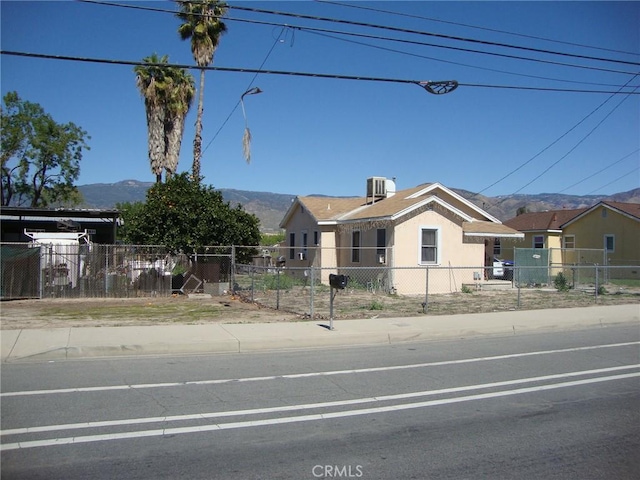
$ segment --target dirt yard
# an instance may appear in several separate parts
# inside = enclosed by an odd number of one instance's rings
[[[192,298],[185,296],[128,298],[13,300],[0,302],[1,329],[120,326],[174,324],[287,322],[309,320],[307,299],[299,292],[289,292],[283,299],[281,310],[247,302],[236,296],[205,297],[199,296]],[[582,291],[558,292],[552,289],[522,289],[518,298],[517,289],[506,291],[479,291],[430,296],[426,306],[423,298],[391,295],[376,295],[363,292],[338,295],[335,300],[334,319],[341,319],[405,317],[423,315],[441,315],[552,308],[586,307],[595,305],[640,304],[640,289],[611,292],[598,296],[597,304],[593,293]],[[314,303],[314,315],[316,319],[329,319],[329,304],[327,295],[318,295]]]
[[[112,298],[84,299],[56,299],[3,301],[0,305],[2,322],[1,329],[77,327],[87,327],[174,324],[198,324],[222,322],[228,323],[282,322],[298,320],[296,315],[261,307],[230,296],[206,298],[190,298],[182,296],[116,299]]]

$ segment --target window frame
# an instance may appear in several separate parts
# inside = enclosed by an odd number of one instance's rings
[[[439,226],[427,225],[421,225],[418,229],[418,265],[440,265],[441,261],[441,250],[440,245],[442,245],[441,236],[441,229]],[[423,245],[423,231],[431,231],[435,232],[435,245]],[[435,252],[433,261],[423,261],[423,248],[433,248]]]
[[[603,238],[604,240],[604,247],[605,251],[607,254],[616,252],[615,251],[615,235],[613,234],[605,234]],[[608,239],[611,239],[612,247],[610,250],[608,244]]]
[[[290,232],[289,235],[289,259],[294,261],[295,257],[295,232]]]
[[[575,250],[575,235],[571,234],[573,235],[564,235],[563,238],[563,248],[569,250]],[[569,241],[567,240],[571,239],[571,243],[570,241],[571,246],[568,246]]]
[[[537,249],[544,249],[545,247],[545,236],[543,235],[534,235],[532,239],[532,248]],[[541,241],[537,243],[536,239],[541,239]],[[542,246],[537,246],[535,245],[539,244]]]
[[[502,253],[501,240],[499,237],[495,237],[497,238],[494,238],[493,247],[493,255],[496,256],[500,257]]]
[[[360,255],[362,239],[361,230],[353,230],[351,233],[351,263],[360,263]],[[357,238],[357,243],[356,241]]]

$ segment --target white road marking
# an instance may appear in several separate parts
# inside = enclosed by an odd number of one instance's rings
[[[549,384],[504,391],[441,399],[412,403],[343,411],[259,420],[163,429],[158,429],[142,431],[92,435],[19,442],[0,445],[0,451],[60,445],[85,443],[136,438],[184,434],[253,427],[300,422],[315,421],[354,416],[382,413],[428,407],[530,393],[624,379],[640,377],[640,372],[636,372],[605,377],[599,377],[553,384]]]
[[[9,392],[0,392],[0,397],[8,397],[72,393],[95,392],[157,388],[197,385],[210,385],[243,382],[263,381],[281,379],[291,379],[338,375],[367,373],[398,370],[442,366],[501,360],[533,356],[584,351],[599,349],[640,345],[640,341],[620,343],[552,350],[540,351],[484,357],[405,365],[331,371],[302,373],[232,379],[222,379],[176,382],[162,383],[83,387],[41,390],[36,390]]]

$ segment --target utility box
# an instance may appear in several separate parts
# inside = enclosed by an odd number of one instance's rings
[[[347,285],[348,279],[349,278],[345,275],[340,275],[330,274],[329,277],[329,281],[330,285],[332,288],[341,289],[345,289]]]

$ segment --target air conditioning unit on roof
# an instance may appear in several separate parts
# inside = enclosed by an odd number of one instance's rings
[[[386,196],[386,178],[382,177],[371,177],[367,179],[367,197],[378,198]]]

